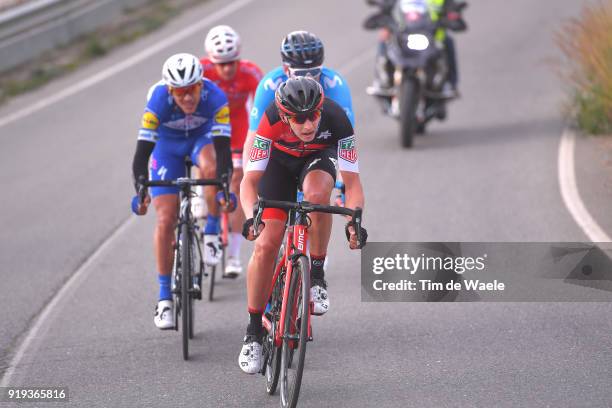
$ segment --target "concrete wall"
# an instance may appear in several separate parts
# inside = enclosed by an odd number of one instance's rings
[[[122,14],[124,9],[137,7],[146,4],[148,0],[34,0],[0,13],[0,72],[23,63],[45,51],[67,43],[77,37],[90,32],[101,26],[111,22]]]

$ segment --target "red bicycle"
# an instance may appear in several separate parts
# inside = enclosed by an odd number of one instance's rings
[[[262,318],[264,328],[267,332],[263,342],[264,367],[262,372],[266,377],[266,391],[271,395],[275,393],[280,378],[281,383],[280,394],[282,407],[295,407],[299,396],[305,359],[306,343],[313,340],[310,317],[313,307],[310,298],[310,263],[307,255],[308,241],[308,229],[311,223],[308,213],[317,212],[350,216],[360,241],[362,209],[358,208],[354,210],[343,207],[312,204],[308,202],[293,202],[266,200],[259,200],[254,210],[254,231],[258,231],[264,208],[275,208],[288,210],[287,232],[276,263],[269,303]]]

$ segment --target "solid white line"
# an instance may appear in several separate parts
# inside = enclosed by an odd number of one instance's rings
[[[69,96],[71,96],[96,84],[144,60],[170,46],[196,33],[217,20],[221,19],[239,9],[252,2],[254,0],[238,0],[215,12],[209,15],[205,18],[182,30],[166,38],[125,60],[67,88],[37,102],[23,109],[17,111],[4,117],[0,118],[0,127],[30,115],[55,103]]]
[[[111,245],[113,241],[125,231],[134,221],[138,217],[134,215],[120,225],[98,248],[78,269],[65,283],[44,308],[42,312],[37,318],[33,326],[29,329],[25,338],[18,348],[16,353],[12,359],[6,372],[0,382],[0,387],[6,387],[8,386],[17,366],[24,356],[26,351],[37,336],[42,326],[55,307],[69,294],[78,287],[83,280],[87,277],[86,273],[89,267],[100,258],[103,252]]]
[[[560,141],[558,159],[558,174],[562,198],[568,210],[576,222],[592,242],[611,242],[611,239],[597,223],[588,211],[580,197],[575,174],[575,167],[574,154],[576,137],[574,132],[569,129],[565,129]]]

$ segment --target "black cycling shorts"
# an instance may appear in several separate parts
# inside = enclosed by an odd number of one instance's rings
[[[314,170],[322,170],[331,175],[335,184],[336,176],[336,171],[337,149],[333,147],[312,154],[306,157],[297,157],[289,155],[276,149],[272,149],[270,160],[259,183],[258,189],[260,198],[271,200],[295,201],[298,189],[298,186],[301,189],[303,181],[308,173]],[[280,218],[274,216],[270,218]]]

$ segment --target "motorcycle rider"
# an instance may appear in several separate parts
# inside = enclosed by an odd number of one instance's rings
[[[458,71],[454,40],[448,33],[447,29],[454,31],[464,31],[467,27],[461,13],[463,9],[467,6],[466,2],[455,0],[425,0],[429,8],[432,21],[440,21],[440,26],[435,34],[435,39],[443,44],[449,67],[448,82],[444,85],[443,94],[446,98],[454,98],[459,96],[458,85]],[[370,95],[389,96],[389,91],[392,86],[393,66],[387,56],[387,43],[391,34],[387,27],[380,29],[379,36],[379,45],[377,51],[375,78],[372,85],[366,90]],[[391,19],[391,12],[397,2],[406,0],[366,0],[367,4],[379,6],[381,10],[380,14]]]

